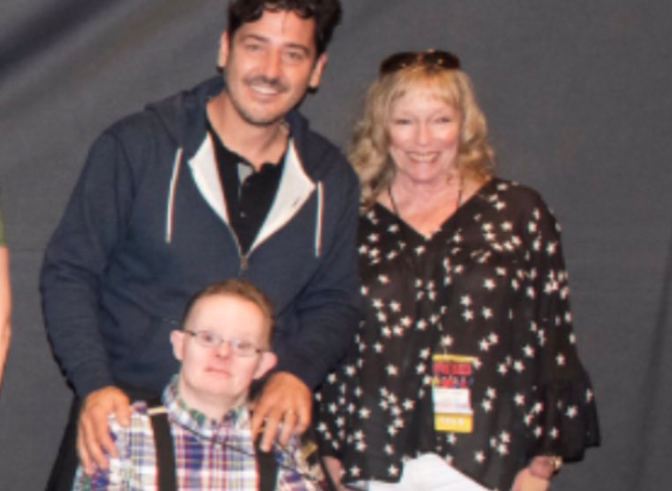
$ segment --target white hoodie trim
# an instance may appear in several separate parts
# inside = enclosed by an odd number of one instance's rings
[[[317,186],[305,172],[295,147],[294,141],[289,139],[281,180],[274,200],[266,218],[249,250],[251,252],[259,245],[283,227],[291,220],[310,197],[316,188],[321,189],[321,183]],[[227,208],[214,152],[214,145],[209,135],[195,154],[188,162],[195,182],[203,198],[221,219],[228,224],[229,220]],[[322,191],[318,191],[318,207],[316,221],[315,251],[318,256],[321,248],[322,218]]]
[[[183,148],[179,148],[174,159],[173,170],[171,177],[167,207],[166,220],[166,229],[165,242],[169,245],[172,241],[173,226],[174,218],[175,194],[181,166],[183,152]]]
[[[293,139],[289,139],[288,146],[284,163],[284,168],[275,199],[261,228],[249,250],[252,250],[280,229],[290,221],[309,198],[317,186],[305,172],[297,153]]]
[[[321,256],[322,242],[322,233],[324,205],[324,187],[322,182],[319,182],[317,186],[317,202],[318,204],[316,216],[315,233],[315,257],[318,258]]]
[[[221,181],[216,161],[213,144],[210,135],[206,137],[198,150],[188,162],[196,185],[204,199],[218,216],[225,222],[229,223],[228,212],[226,208],[224,192],[222,188]]]

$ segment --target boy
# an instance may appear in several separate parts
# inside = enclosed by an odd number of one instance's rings
[[[183,329],[171,332],[171,341],[174,355],[181,363],[180,371],[162,393],[162,408],[150,408],[146,402],[134,403],[130,426],[122,427],[111,415],[110,426],[119,454],[119,458],[111,458],[109,470],[97,469],[93,476],[86,475],[80,466],[78,470],[73,491],[91,490],[158,490],[159,474],[167,472],[160,464],[155,441],[160,431],[152,430],[154,413],[167,412],[174,455],[174,469],[167,470],[175,476],[174,490],[219,489],[258,490],[260,477],[250,426],[248,396],[251,383],[262,377],[276,365],[277,357],[270,350],[272,323],[272,308],[269,300],[253,284],[240,280],[229,280],[211,285],[196,295],[187,307]],[[309,477],[307,464],[300,456],[297,440],[293,439],[287,447],[275,449],[278,490],[315,490],[320,488]]]

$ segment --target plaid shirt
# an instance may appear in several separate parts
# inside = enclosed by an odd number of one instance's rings
[[[258,476],[255,452],[249,425],[249,409],[244,405],[229,411],[221,421],[212,420],[196,410],[188,407],[178,396],[176,376],[163,393],[163,401],[168,413],[175,452],[178,491],[226,490],[247,491],[258,491]],[[134,410],[129,427],[123,428],[111,416],[110,429],[119,453],[119,458],[111,458],[109,471],[97,471],[93,477],[86,476],[80,467],[77,472],[73,491],[157,491],[157,461],[153,431],[146,403],[140,402],[133,405]],[[316,491],[321,489],[310,477],[309,466],[301,455],[298,440],[293,440],[286,448],[275,447],[275,453],[278,469],[277,491]]]

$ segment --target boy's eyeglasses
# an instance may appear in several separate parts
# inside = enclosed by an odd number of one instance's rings
[[[429,50],[425,52],[401,52],[393,54],[387,58],[381,63],[379,71],[380,75],[389,74],[410,66],[423,66],[447,69],[460,69],[461,65],[459,58],[451,53],[446,51],[436,50]]]
[[[215,348],[219,348],[222,344],[227,343],[233,355],[244,357],[248,357],[263,353],[264,352],[269,350],[257,348],[251,341],[234,338],[226,339],[214,332],[205,330],[198,331],[186,330],[183,331],[194,337],[196,342],[203,347],[211,349]]]

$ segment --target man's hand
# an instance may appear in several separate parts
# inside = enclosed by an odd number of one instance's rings
[[[117,421],[123,426],[129,426],[131,411],[129,398],[124,392],[112,385],[95,391],[88,395],[84,401],[79,417],[77,440],[77,450],[82,467],[88,475],[92,475],[97,467],[101,469],[108,469],[109,463],[106,454],[114,457],[119,456],[109,431],[108,416],[115,414]]]
[[[255,439],[263,427],[263,435],[260,447],[262,451],[270,451],[280,429],[279,441],[280,445],[287,445],[293,433],[301,434],[309,427],[311,419],[313,394],[306,384],[295,376],[287,372],[279,372],[272,375],[263,387],[262,392],[254,404],[251,424],[252,434]]]

